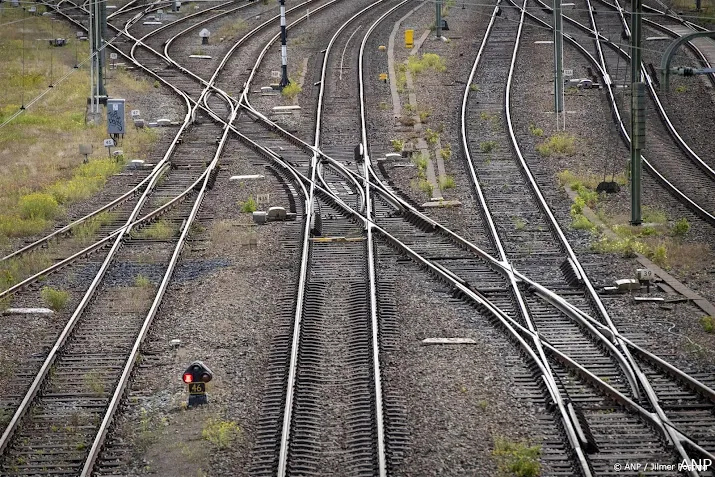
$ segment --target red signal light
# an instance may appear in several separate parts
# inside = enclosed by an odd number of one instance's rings
[[[193,381],[193,375],[190,373],[184,373],[183,376],[183,381],[186,383],[192,383]]]

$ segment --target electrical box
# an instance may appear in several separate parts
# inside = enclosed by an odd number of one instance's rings
[[[108,134],[125,134],[126,130],[125,123],[125,99],[112,98],[107,100],[107,130]]]
[[[414,30],[410,29],[409,29],[405,31],[405,47],[411,50],[414,46]]]

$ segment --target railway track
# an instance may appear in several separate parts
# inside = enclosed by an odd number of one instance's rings
[[[502,259],[489,257],[495,250],[483,251],[418,212],[377,181],[370,162],[363,117],[362,137],[357,137],[365,152],[365,168],[353,170],[349,148],[321,149],[319,125],[314,146],[308,145],[271,123],[250,107],[244,90],[242,114],[235,126],[224,127],[233,122],[237,112],[233,102],[210,104],[204,100],[216,79],[215,74],[194,103],[199,125],[210,125],[217,130],[192,129],[181,140],[193,143],[192,130],[204,139],[223,134],[222,144],[231,132],[265,157],[274,161],[283,174],[293,179],[307,201],[303,240],[303,264],[291,344],[276,353],[289,352],[293,366],[286,371],[279,359],[274,360],[275,385],[288,383],[291,399],[284,401],[281,389],[268,394],[274,410],[265,415],[282,424],[280,445],[275,445],[276,427],[265,433],[265,446],[258,445],[254,470],[264,474],[317,471],[345,462],[356,475],[386,473],[379,427],[379,349],[376,312],[377,298],[371,249],[373,232],[453,287],[454,293],[474,304],[481,313],[491,316],[520,346],[546,384],[540,391],[558,404],[570,449],[559,446],[552,464],[564,475],[605,471],[612,454],[586,458],[578,449],[588,444],[579,412],[572,409],[575,401],[597,439],[624,425],[634,432],[626,438],[639,441],[638,451],[649,457],[670,453],[652,437],[647,425],[662,427],[662,416],[653,417],[649,403],[639,410],[636,403],[639,385],[647,395],[651,381],[656,394],[664,397],[675,427],[686,429],[694,418],[707,418],[713,403],[696,396],[708,391],[690,380],[690,391],[673,382],[671,369],[639,350],[608,326],[577,311],[574,304],[587,308],[582,301],[565,302],[518,273]],[[149,310],[123,370],[119,388],[114,393],[96,438],[90,431],[101,412],[92,413],[87,422],[65,415],[70,421],[63,443],[67,460],[57,466],[59,472],[81,464],[79,444],[71,448],[72,437],[81,436],[85,447],[92,441],[91,457],[84,465],[84,472],[90,472],[129,376],[140,342],[161,300],[161,292],[143,303]],[[613,340],[638,355],[642,367],[646,358],[653,367],[643,367],[650,380],[640,380],[636,386],[627,378],[629,366],[602,358],[604,354],[576,328],[598,328],[596,335],[609,333]],[[347,437],[336,423],[344,419],[345,409],[334,403],[324,404],[332,423],[316,421],[315,380],[320,390],[340,389],[344,396],[361,396],[354,409],[355,434]],[[17,473],[36,471],[38,465],[25,466],[30,455],[23,452],[24,438],[16,437],[11,453],[4,456],[3,465],[17,466]],[[86,365],[99,376],[83,380],[92,392],[114,381],[109,375],[118,373],[120,360],[105,367]],[[538,273],[543,265],[530,254],[520,255],[519,246],[506,247],[517,270]],[[335,443],[329,438],[317,443],[310,438],[316,433],[356,443],[346,457],[329,452]],[[92,332],[108,333],[89,324],[72,333],[71,340],[91,337]],[[551,339],[536,335],[536,327],[522,314],[528,308],[539,328],[552,326]],[[509,291],[522,288],[527,292],[522,307],[515,307]],[[707,436],[700,438],[701,426],[688,429],[708,452],[713,452]],[[188,213],[189,220],[181,227],[181,243],[200,204],[200,197]],[[570,287],[555,273],[545,284],[562,291]],[[51,412],[28,416],[26,420],[46,426]],[[334,340],[334,325],[355,339],[349,343]],[[59,375],[51,384],[78,385],[75,376]],[[86,409],[105,408],[107,404],[87,395]],[[205,193],[210,176],[206,169],[196,181],[204,181],[198,197]],[[310,234],[353,239],[332,243]],[[136,253],[129,244],[141,245],[141,237],[127,241],[126,254]],[[338,370],[355,368],[346,384]],[[171,211],[178,221],[188,211],[178,208]],[[577,456],[570,465],[562,463],[575,448]],[[622,454],[626,446],[617,445],[603,448]],[[687,412],[680,402],[685,395],[691,405]],[[335,145],[347,139],[343,130],[334,141]],[[163,274],[162,287],[169,281],[171,270]],[[166,198],[177,194],[168,183]],[[164,250],[174,261],[179,251]],[[351,116],[338,107],[342,121]],[[605,369],[610,385],[600,380]],[[333,301],[344,303],[347,308],[333,307]],[[693,444],[675,433],[676,441]],[[561,341],[565,330],[575,335]],[[335,320],[325,321],[327,313],[334,313]],[[99,300],[90,305],[101,311]],[[607,346],[609,340],[603,339],[596,344]],[[41,399],[58,397],[47,392]],[[641,412],[638,418],[625,410]],[[534,224],[540,219],[527,215]],[[579,327],[571,323],[579,316]],[[582,374],[574,379],[568,372]],[[558,247],[549,249],[556,256]]]

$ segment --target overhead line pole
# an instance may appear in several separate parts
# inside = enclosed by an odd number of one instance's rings
[[[631,29],[631,158],[630,162],[631,182],[631,225],[638,225],[642,224],[641,207],[641,177],[642,173],[641,150],[645,145],[645,109],[644,105],[645,83],[641,81],[641,62],[642,58],[641,35],[642,0],[632,0]]]
[[[565,129],[564,94],[563,69],[563,27],[562,0],[554,0],[554,6],[553,10],[554,16],[554,42],[555,72],[554,105],[556,117],[556,128],[558,131],[559,121],[559,115],[563,112],[564,116],[563,121],[563,129]]]
[[[436,0],[436,20],[435,24],[436,28],[436,36],[437,38],[441,38],[442,34],[442,0]]]

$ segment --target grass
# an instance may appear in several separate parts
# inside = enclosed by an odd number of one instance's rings
[[[214,36],[218,38],[222,41],[226,39],[234,38],[241,33],[247,30],[248,26],[247,22],[241,18],[237,20],[231,20],[226,23],[218,28]]]
[[[90,157],[94,160],[106,154],[101,142],[106,136],[105,126],[85,125],[86,98],[89,87],[88,64],[74,70],[76,57],[83,58],[89,54],[89,44],[83,42],[60,48],[50,47],[47,41],[34,41],[38,38],[75,38],[75,29],[42,16],[24,16],[21,9],[4,7],[0,32],[0,80],[3,90],[0,106],[0,123],[19,111],[20,107],[47,90],[50,83],[55,85],[47,94],[0,130],[0,243],[7,243],[7,239],[38,234],[50,226],[50,219],[22,217],[22,209],[27,210],[23,197],[36,193],[51,194],[60,205],[73,200],[87,198],[105,183],[90,179],[85,175],[79,180],[67,185],[62,184],[74,178],[76,169],[85,158],[78,153],[78,143],[94,144],[97,154]],[[109,76],[107,88],[113,97],[127,97],[129,113],[132,94],[146,92],[149,84],[144,80],[134,81],[134,75],[120,70],[114,70]],[[147,145],[152,146],[161,132],[129,128],[121,146],[125,154],[138,156],[147,152]],[[54,209],[51,203],[45,201],[39,213],[51,216],[53,209],[59,212],[54,218],[61,216],[61,209]],[[26,73],[22,75],[23,49]],[[62,83],[57,84],[58,78],[69,75]]]
[[[444,146],[440,151],[440,154],[443,160],[449,160],[451,157],[452,153],[450,144],[446,143]]]
[[[167,240],[175,235],[175,230],[166,219],[161,219],[142,229],[136,234],[136,238],[159,240]]]
[[[44,287],[41,291],[41,296],[46,305],[51,309],[58,312],[65,308],[66,305],[69,298],[69,294],[67,291],[59,290],[49,287]]]
[[[418,59],[417,55],[411,56],[408,59],[407,67],[412,75],[415,77],[429,70],[437,72],[445,72],[447,69],[442,58],[438,55],[433,53],[424,53]]]
[[[471,91],[476,92],[480,91],[480,88],[478,84],[475,83],[471,83],[469,88],[470,90]]]
[[[480,143],[480,149],[482,153],[489,153],[493,151],[496,147],[498,142],[494,141],[485,141]]]
[[[110,223],[114,216],[110,213],[105,211],[90,219],[78,225],[72,229],[72,234],[79,242],[84,244],[89,243],[95,238],[101,226]]]
[[[297,83],[292,81],[281,90],[281,94],[288,99],[292,100],[297,97],[298,94],[302,92],[302,87]]]
[[[105,391],[105,387],[103,381],[102,383],[101,377],[97,371],[89,371],[83,375],[83,380],[86,386],[94,393],[100,395],[104,395]]]
[[[675,223],[672,228],[672,235],[679,237],[684,237],[689,232],[690,228],[690,224],[686,218],[682,218]]]
[[[404,141],[399,139],[392,139],[391,141],[391,145],[394,151],[396,152],[400,152],[403,150],[404,146]]]
[[[244,213],[252,213],[256,211],[257,209],[257,204],[253,197],[249,197],[245,202],[241,203],[241,211]]]
[[[533,123],[529,125],[529,130],[531,134],[537,137],[542,137],[544,133],[543,129],[541,128],[536,127]]]
[[[498,467],[501,472],[509,472],[518,477],[535,477],[539,475],[541,471],[539,460],[541,453],[541,446],[530,446],[522,442],[510,441],[504,438],[496,438],[494,444],[494,449],[492,453],[496,458],[498,462]]]
[[[566,133],[558,133],[551,136],[536,147],[539,154],[546,157],[554,155],[567,156],[571,155],[575,153],[575,138],[573,135]]]
[[[446,176],[441,176],[439,179],[439,185],[440,189],[450,189],[455,187],[455,181],[453,177],[448,175],[444,175]]]
[[[214,419],[210,419],[202,430],[202,437],[211,443],[218,449],[222,450],[230,447],[235,439],[240,435],[241,430],[235,422],[231,421],[226,421]]]
[[[140,274],[135,277],[134,284],[134,286],[140,288],[149,288],[153,285],[150,279],[147,277],[143,275]]]
[[[438,131],[435,131],[429,128],[427,128],[425,132],[425,138],[428,144],[433,145],[435,145],[439,139],[440,135]]]
[[[700,319],[700,323],[706,333],[711,333],[709,334],[715,333],[715,319],[711,316],[704,316]]]

